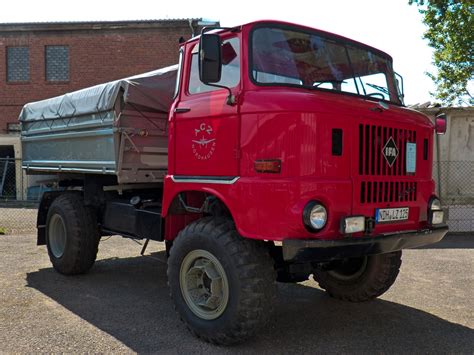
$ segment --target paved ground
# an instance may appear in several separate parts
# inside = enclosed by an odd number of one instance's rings
[[[402,271],[395,285],[381,299],[363,304],[349,304],[331,299],[311,281],[295,285],[280,285],[277,310],[272,324],[255,339],[245,344],[228,348],[219,348],[196,340],[187,332],[173,311],[166,284],[165,264],[153,259],[137,256],[141,247],[132,241],[114,237],[101,244],[98,262],[88,275],[76,277],[64,277],[51,270],[45,247],[35,247],[35,236],[0,236],[0,352],[78,352],[251,353],[420,353],[472,353],[474,348],[474,236],[452,237],[435,248],[406,251],[403,258]],[[160,243],[154,243],[149,249],[155,257],[164,258]]]

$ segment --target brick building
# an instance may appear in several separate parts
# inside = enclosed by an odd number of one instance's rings
[[[188,38],[200,30],[201,19],[180,19],[173,20],[99,22],[35,23],[0,24],[0,146],[4,145],[1,139],[7,134],[15,134],[18,130],[17,117],[24,103],[51,97],[92,85],[140,73],[177,63],[178,55],[178,42],[181,37]],[[4,155],[0,148],[0,159]]]
[[[198,34],[204,22],[200,19],[172,19],[164,20],[97,22],[33,23],[22,23],[0,24],[0,199],[5,198],[5,191],[10,190],[9,196],[15,196],[19,199],[25,198],[27,188],[33,183],[21,172],[21,148],[19,134],[18,114],[25,103],[52,97],[97,84],[149,71],[177,63],[178,59],[178,43],[180,38],[188,39],[194,34]],[[18,159],[11,162],[11,158]]]

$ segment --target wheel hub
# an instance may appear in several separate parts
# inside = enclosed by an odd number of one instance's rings
[[[229,288],[226,274],[222,265],[216,257],[210,253],[204,250],[194,250],[187,254],[182,263],[180,271],[180,283],[181,291],[185,301],[192,312],[199,317],[203,319],[209,320],[217,318],[223,313],[228,303],[229,295]]]

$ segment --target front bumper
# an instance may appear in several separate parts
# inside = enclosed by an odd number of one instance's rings
[[[324,240],[292,239],[284,240],[282,245],[283,251],[283,257],[285,261],[302,262],[337,260],[352,257],[358,257],[366,255],[382,254],[409,248],[414,248],[438,242],[445,236],[448,231],[447,225],[441,225],[430,229],[403,232],[366,237],[349,237],[344,239],[334,240]]]

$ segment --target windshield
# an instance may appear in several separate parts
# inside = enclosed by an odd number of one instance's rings
[[[401,104],[400,94],[395,85],[394,75],[390,59],[369,48],[354,45],[349,42],[344,42],[340,39],[323,37],[315,33],[310,33],[297,30],[275,27],[264,27],[253,30],[251,59],[253,80],[257,83],[268,85],[295,85],[313,89],[320,89],[350,93]]]

